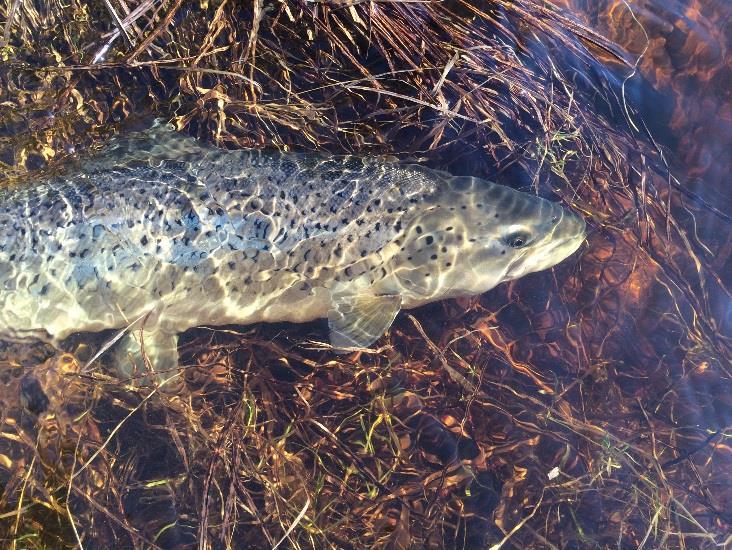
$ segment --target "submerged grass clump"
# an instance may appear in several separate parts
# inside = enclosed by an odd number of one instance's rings
[[[185,366],[175,394],[137,379],[118,380],[103,359],[86,364],[104,344],[82,334],[60,351],[7,344],[0,351],[0,535],[10,547],[122,546],[323,547],[710,547],[723,545],[729,529],[730,341],[725,319],[730,258],[724,209],[692,192],[661,161],[667,151],[646,133],[643,118],[625,98],[623,81],[633,67],[619,48],[544,2],[252,2],[40,2],[11,0],[0,7],[0,173],[12,182],[56,170],[85,147],[96,147],[123,122],[165,116],[182,130],[225,147],[255,146],[390,155],[494,179],[558,198],[584,213],[592,226],[586,250],[574,261],[514,282],[477,299],[445,301],[402,316],[374,352],[337,357],[317,342],[326,334],[319,324],[191,331],[182,347]]]

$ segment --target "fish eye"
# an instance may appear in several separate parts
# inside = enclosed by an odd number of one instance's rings
[[[516,249],[521,248],[525,246],[529,243],[530,239],[530,235],[526,232],[522,231],[518,231],[511,234],[506,237],[506,243],[511,247]]]

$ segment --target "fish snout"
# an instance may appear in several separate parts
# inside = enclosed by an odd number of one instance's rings
[[[551,240],[568,240],[583,239],[586,231],[586,223],[583,217],[576,213],[567,209],[556,203],[552,203],[553,208],[551,214],[551,218],[545,227],[546,233],[550,235]]]
[[[556,224],[551,233],[551,241],[554,241],[554,252],[559,256],[558,261],[572,254],[580,247],[586,236],[586,222],[582,216],[574,212],[562,208],[561,215],[555,216],[556,220]]]
[[[584,218],[578,214],[570,211],[565,210],[565,214],[563,220],[562,220],[565,225],[563,233],[573,239],[578,239],[583,240],[586,233],[586,222]]]

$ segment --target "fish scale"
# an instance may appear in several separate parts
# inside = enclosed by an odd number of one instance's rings
[[[74,332],[123,327],[145,316],[146,351],[162,364],[177,363],[176,334],[194,326],[269,321],[305,321],[328,316],[333,344],[340,348],[368,345],[386,330],[399,310],[442,298],[484,292],[504,280],[553,265],[577,248],[584,235],[584,221],[557,204],[476,178],[461,178],[420,167],[351,156],[325,157],[305,154],[218,149],[179,135],[160,123],[147,131],[122,138],[68,173],[32,185],[0,191],[0,335],[44,337],[56,342]],[[517,247],[509,240],[518,233],[529,236]],[[120,347],[133,350],[134,341]]]

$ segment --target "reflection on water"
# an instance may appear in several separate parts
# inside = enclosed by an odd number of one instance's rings
[[[41,166],[87,140],[84,128],[103,128],[139,108],[164,110],[182,129],[233,147],[254,144],[402,155],[462,174],[485,176],[565,202],[589,220],[588,240],[578,254],[549,272],[529,275],[475,299],[450,300],[401,315],[377,352],[338,358],[308,342],[325,339],[319,323],[189,331],[182,337],[186,391],[177,397],[114,381],[105,365],[83,368],[101,343],[83,334],[66,345],[76,356],[3,348],[0,514],[3,537],[39,537],[51,546],[91,540],[125,540],[124,544],[272,546],[289,531],[294,545],[486,548],[707,547],[723,544],[732,524],[730,482],[732,282],[731,195],[726,179],[732,170],[732,71],[729,60],[732,8],[723,0],[554,1],[572,16],[562,19],[536,3],[399,3],[313,4],[304,20],[294,6],[241,14],[228,4],[199,13],[193,3],[170,12],[174,30],[160,33],[140,59],[175,58],[186,70],[81,69],[89,60],[51,31],[49,41],[78,72],[30,72],[9,64],[0,71],[6,103],[0,145],[3,174]],[[23,22],[38,29],[64,15],[23,5]],[[82,51],[98,51],[115,29],[99,36],[89,29]],[[109,60],[132,51],[121,39],[110,46]],[[254,45],[248,24],[264,16]],[[48,52],[36,52],[35,64],[56,58]]]
[[[674,0],[659,2],[643,0],[627,4],[621,1],[605,0],[596,1],[570,0],[561,3],[570,7],[574,13],[639,59],[638,70],[657,92],[648,100],[630,82],[631,94],[642,105],[652,125],[654,116],[667,119],[667,128],[663,134],[655,137],[672,144],[674,167],[687,180],[703,179],[706,184],[698,186],[706,189],[710,186],[729,200],[731,191],[723,183],[732,169],[732,154],[728,145],[732,139],[732,68],[729,61],[729,50],[732,43],[732,26],[730,22],[729,3],[724,0]]]
[[[580,19],[626,49],[635,58],[638,74],[625,83],[625,89],[671,168],[672,177],[659,168],[658,156],[648,169],[639,168],[637,176],[667,211],[649,215],[648,225],[639,224],[638,240],[617,248],[617,244],[592,247],[604,266],[615,271],[616,283],[624,289],[616,305],[619,323],[607,328],[609,345],[619,348],[613,352],[605,346],[603,358],[615,358],[622,386],[638,397],[636,405],[643,412],[652,438],[656,429],[671,429],[673,434],[664,444],[676,450],[659,461],[668,480],[680,475],[685,465],[696,469],[696,505],[729,529],[728,507],[730,495],[721,488],[729,485],[729,456],[724,435],[732,421],[732,402],[730,398],[730,339],[732,332],[732,261],[729,175],[732,168],[732,67],[729,56],[732,34],[730,3],[722,1],[700,2],[694,0],[621,2],[572,0],[560,3],[573,11]],[[588,292],[591,287],[585,278],[582,291]],[[614,339],[611,332],[618,331],[620,338]]]

